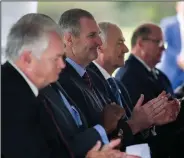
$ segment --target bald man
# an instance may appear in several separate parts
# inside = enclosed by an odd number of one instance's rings
[[[165,91],[173,95],[172,87],[168,78],[159,70],[154,67],[160,60],[163,50],[165,49],[163,40],[162,31],[160,27],[154,24],[147,23],[139,26],[133,33],[131,40],[131,54],[128,59],[125,63],[125,66],[120,68],[116,74],[116,78],[124,84],[128,91],[130,95],[132,101],[135,105],[137,99],[139,98],[140,94],[144,94],[144,102],[146,102],[153,98],[157,96],[163,91]],[[155,152],[157,154],[152,156],[161,157],[166,157],[166,155],[170,155],[172,150],[171,151],[172,145],[172,141],[175,141],[175,135],[176,129],[180,128],[180,122],[182,126],[183,123],[178,121],[177,123],[168,124],[160,127],[156,126],[157,138],[159,139],[154,139],[152,148]],[[169,113],[169,117],[173,118],[172,121],[176,120],[180,108],[177,99],[167,100],[167,107],[166,112]],[[162,117],[166,119],[166,116]]]
[[[106,86],[109,91],[110,98],[119,105],[125,109],[126,113],[126,118],[128,123],[131,122],[130,125],[133,123],[134,127],[130,126],[133,134],[135,135],[141,131],[145,129],[149,129],[150,126],[152,126],[152,123],[157,124],[157,122],[155,118],[153,121],[153,118],[156,114],[151,117],[150,116],[151,111],[150,110],[155,108],[159,105],[160,109],[162,109],[164,104],[151,104],[152,102],[151,101],[146,103],[147,106],[143,106],[139,107],[138,105],[140,100],[138,97],[139,101],[137,103],[137,100],[133,106],[132,102],[128,92],[124,85],[111,76],[115,69],[124,65],[124,56],[128,51],[128,49],[124,42],[125,42],[125,39],[121,30],[116,24],[114,24],[107,22],[100,22],[99,25],[101,32],[101,38],[103,42],[102,47],[101,45],[98,49],[98,58],[94,61],[88,65],[88,69],[92,70],[99,75],[100,79],[103,80],[103,83],[106,83]],[[93,82],[94,81],[96,86],[102,91],[103,91],[103,87],[99,85],[102,84],[98,79],[93,78]],[[144,140],[148,138],[149,134],[149,130],[148,132],[141,133]],[[162,120],[164,124],[165,119],[162,119]],[[137,111],[137,107],[139,110],[138,114]],[[142,140],[137,143],[142,143]],[[160,114],[161,110],[157,112]],[[152,108],[147,108],[150,107]]]

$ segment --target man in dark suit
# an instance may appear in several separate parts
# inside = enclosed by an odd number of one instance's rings
[[[59,73],[65,66],[62,58],[63,54],[63,45],[59,34],[57,33],[58,29],[56,24],[53,20],[46,16],[41,14],[29,14],[24,16],[12,27],[8,36],[6,52],[6,56],[8,60],[1,68],[2,72],[2,146],[1,150],[2,154],[5,158],[15,158],[13,157],[22,158],[46,158],[73,157],[72,153],[61,136],[58,132],[55,125],[43,106],[42,107],[37,99],[38,93],[38,89],[42,88],[58,79]]]
[[[171,17],[167,17],[161,20],[161,27],[163,30],[165,42],[167,42],[167,47],[163,54],[162,55],[161,62],[157,64],[157,66],[156,67],[163,72],[164,72],[170,81],[173,89],[175,89],[179,86],[184,83],[184,70],[179,67],[177,63],[177,58],[179,54],[183,51],[184,51],[184,2],[182,1],[176,3],[176,7],[177,15]]]
[[[96,128],[88,128],[88,125],[83,115],[72,100],[65,92],[61,86],[57,83],[57,82],[53,84],[49,86],[48,86],[40,91],[41,95],[40,96],[42,101],[45,102],[46,106],[50,106],[50,108],[53,112],[56,119],[57,124],[58,122],[58,127],[62,132],[70,147],[74,153],[76,157],[81,157],[81,158],[86,156],[86,158],[109,158],[107,157],[122,158],[126,157],[135,158],[139,158],[138,156],[134,156],[123,153],[118,150],[116,150],[112,149],[116,147],[120,144],[120,139],[114,140],[107,144],[102,147],[100,146],[101,142],[96,140],[101,140],[102,142],[102,139],[99,134],[95,129]],[[75,113],[79,112],[78,113],[78,118],[72,115],[73,114],[70,110],[75,109]],[[57,92],[62,93],[62,95],[57,93]],[[69,108],[70,105],[73,108]],[[92,149],[90,147],[94,146]],[[63,98],[63,101],[60,99]],[[84,144],[86,145],[81,145]],[[96,144],[95,146],[93,145]]]
[[[112,93],[111,96],[112,96],[116,99],[114,101],[120,105],[121,106],[125,108],[126,113],[129,120],[136,118],[138,127],[143,127],[142,129],[148,129],[145,131],[140,133],[134,137],[135,142],[144,143],[142,142],[147,142],[151,131],[154,135],[155,134],[153,130],[154,129],[148,130],[151,125],[147,124],[147,122],[152,122],[148,119],[153,119],[145,116],[148,116],[151,111],[145,109],[142,112],[136,113],[136,107],[134,111],[134,107],[131,102],[131,99],[124,85],[119,81],[112,77],[111,76],[115,69],[121,66],[123,66],[124,62],[124,55],[128,50],[128,49],[124,43],[125,40],[122,33],[120,28],[116,25],[108,22],[100,22],[99,25],[101,32],[101,36],[103,43],[98,49],[98,58],[89,65],[88,68],[91,69],[96,72],[103,81],[103,82],[108,83],[107,84],[109,88]],[[161,122],[162,120],[162,125],[163,124],[168,121],[166,117],[162,117]],[[147,108],[149,103],[148,101],[148,104],[142,105],[141,108]],[[158,120],[154,119],[153,121],[156,126]],[[96,79],[95,81],[97,86],[99,81]],[[144,123],[149,126],[144,126]],[[161,124],[160,120],[159,119],[159,124]],[[131,115],[135,117],[132,118]],[[139,133],[141,130],[141,128],[138,129],[140,129]],[[153,106],[154,109],[154,105],[150,105]],[[163,106],[164,104],[160,105]],[[146,117],[147,119],[144,118]]]
[[[93,16],[88,12],[84,10],[80,9],[70,9],[62,14],[59,23],[61,27],[62,32],[66,47],[65,49],[67,58],[66,59],[66,67],[62,73],[61,73],[58,81],[64,89],[84,115],[90,127],[98,125],[96,129],[99,133],[108,134],[109,138],[120,137],[125,133],[129,133],[124,138],[123,145],[127,138],[129,143],[132,141],[133,136],[129,126],[123,119],[117,118],[118,114],[122,116],[120,117],[124,117],[124,110],[117,105],[111,105],[111,101],[106,94],[102,94],[100,90],[94,84],[91,80],[91,76],[86,70],[87,65],[97,57],[97,52],[96,48],[101,44],[101,40],[99,36],[99,29]],[[104,143],[108,143],[108,140],[105,140]]]
[[[162,72],[155,68],[155,66],[160,60],[161,54],[164,49],[162,33],[161,29],[157,25],[151,24],[143,24],[136,29],[133,34],[131,42],[132,46],[131,54],[127,61],[125,62],[125,66],[120,68],[116,74],[116,78],[120,80],[124,84],[128,91],[130,95],[132,101],[134,106],[140,94],[144,94],[145,98],[144,102],[146,102],[160,94],[163,90],[173,95],[172,87],[168,79]],[[159,140],[154,146],[160,156],[166,156],[164,152],[168,153],[170,149],[169,146],[172,142],[172,138],[171,132],[173,135],[175,128],[176,123],[160,127],[156,127],[157,137],[159,139],[154,139],[154,141]],[[176,119],[179,112],[179,102],[175,99],[170,99],[167,104],[166,112],[170,114],[163,115],[162,118],[167,117],[165,116],[173,117],[172,122]],[[164,150],[160,147],[165,146]],[[166,123],[170,123],[169,119]],[[158,150],[159,148],[163,151]],[[178,119],[181,116],[179,115]]]
[[[89,126],[84,116],[80,110],[66,93],[59,83],[56,82],[45,88],[40,91],[40,99],[49,106],[50,109],[54,112],[56,120],[59,126],[58,126],[62,132],[75,155],[75,156],[80,157],[85,157],[86,153],[95,145],[98,140],[102,140],[101,136],[100,135],[96,130],[95,128],[89,128]],[[86,145],[81,145],[81,144],[85,144]]]
[[[61,130],[60,122],[56,121],[58,114],[61,111],[51,109],[47,103],[43,104],[37,98],[40,89],[57,80],[60,72],[65,66],[63,59],[64,52],[63,51],[63,45],[60,34],[60,30],[55,22],[48,16],[41,14],[27,14],[20,19],[11,29],[8,37],[8,41],[6,51],[6,56],[8,60],[2,67],[2,144],[1,153],[2,157],[9,158],[19,157],[20,158],[59,158],[63,157],[68,158],[72,158],[75,156],[71,150],[69,142],[67,142]],[[123,156],[123,153],[112,149],[118,145],[120,141],[111,142],[100,150],[101,149],[90,150],[86,157],[90,157],[90,155],[95,155],[95,157],[102,158],[101,154],[105,158],[109,155],[119,158]]]

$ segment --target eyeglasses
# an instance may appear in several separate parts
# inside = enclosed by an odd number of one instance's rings
[[[150,38],[143,38],[143,40],[146,40],[151,41],[156,44],[159,46],[157,47],[164,48],[166,49],[167,47],[167,43],[166,43],[162,40],[158,40]]]

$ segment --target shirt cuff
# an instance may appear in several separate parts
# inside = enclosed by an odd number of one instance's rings
[[[92,128],[95,128],[98,133],[99,133],[104,144],[108,144],[109,142],[105,129],[100,125],[97,125]]]

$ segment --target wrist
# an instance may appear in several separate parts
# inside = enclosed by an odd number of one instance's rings
[[[141,131],[140,127],[138,126],[140,125],[136,125],[138,124],[134,121],[130,119],[126,121],[130,128],[131,128],[133,135],[134,135]]]

